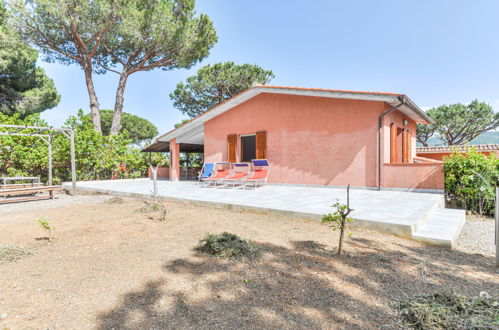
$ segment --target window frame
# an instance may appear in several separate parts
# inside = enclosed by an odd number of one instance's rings
[[[245,137],[249,137],[253,136],[255,140],[254,146],[255,148],[254,153],[256,158],[257,149],[256,142],[256,133],[251,133],[253,134],[243,134],[239,136],[240,146],[240,161],[243,162],[251,162],[252,159],[248,160],[244,160],[244,149],[243,138]]]

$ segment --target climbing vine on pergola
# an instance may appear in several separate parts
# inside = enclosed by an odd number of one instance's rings
[[[48,184],[52,186],[52,147],[53,137],[58,134],[61,134],[70,140],[71,166],[72,194],[74,194],[76,190],[76,173],[75,154],[74,131],[73,129],[65,128],[43,127],[32,126],[0,124],[0,135],[7,136],[27,136],[38,137],[47,143],[48,147]]]

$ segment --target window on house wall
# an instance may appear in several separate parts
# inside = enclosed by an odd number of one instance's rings
[[[250,162],[251,160],[256,158],[256,135],[244,135],[246,136],[241,136],[241,161],[244,162]]]

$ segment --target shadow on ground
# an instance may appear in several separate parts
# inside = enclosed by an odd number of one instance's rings
[[[259,244],[265,253],[259,260],[225,261],[210,257],[197,255],[187,259],[178,259],[164,265],[165,277],[145,284],[142,290],[126,294],[118,306],[112,310],[99,315],[99,329],[208,328],[333,328],[398,327],[398,320],[392,305],[399,299],[410,295],[441,290],[455,290],[462,293],[476,295],[480,290],[499,295],[499,284],[493,280],[494,271],[491,258],[443,249],[423,246],[400,247],[400,249],[383,249],[379,243],[360,238],[348,240],[349,254],[340,256],[311,241],[292,242],[291,248],[267,244]],[[165,279],[180,277],[185,285],[174,288],[169,287]],[[475,278],[465,272],[468,268],[474,269]]]

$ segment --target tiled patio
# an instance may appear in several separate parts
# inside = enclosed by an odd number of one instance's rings
[[[457,237],[464,222],[464,212],[460,213],[449,209],[449,224],[443,225],[442,220],[448,210],[443,208],[443,195],[439,194],[393,191],[380,191],[357,189],[350,189],[350,202],[353,209],[352,216],[359,225],[415,238],[433,243],[450,246]],[[322,215],[333,210],[331,205],[337,201],[346,202],[346,189],[277,185],[269,185],[252,190],[203,188],[196,186],[193,182],[183,181],[177,182],[158,180],[158,187],[159,195],[166,198],[203,204],[209,204],[214,206],[288,214],[293,216],[308,217],[320,219]],[[151,196],[153,188],[153,182],[148,179],[137,179],[133,180],[117,180],[78,182],[77,187],[81,189],[105,192],[113,194],[145,196]],[[433,213],[438,213],[439,226],[435,226],[431,221]],[[439,232],[435,232],[432,228],[438,228]]]

